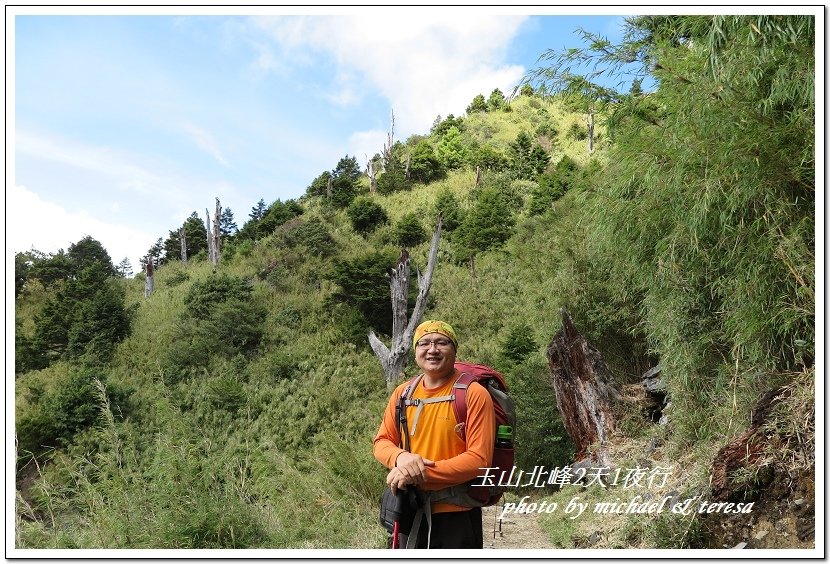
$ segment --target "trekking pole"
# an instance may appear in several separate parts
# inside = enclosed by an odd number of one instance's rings
[[[403,515],[405,503],[407,502],[406,495],[406,490],[399,490],[396,493],[396,500],[393,514],[394,518],[393,522],[392,543],[392,549],[396,549],[400,548],[399,534],[400,532],[400,522]]]

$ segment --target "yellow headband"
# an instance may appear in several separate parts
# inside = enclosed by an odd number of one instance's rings
[[[454,329],[448,324],[444,322],[435,320],[429,320],[421,323],[415,330],[413,340],[413,345],[425,335],[431,333],[439,333],[449,338],[457,349],[457,338]]]

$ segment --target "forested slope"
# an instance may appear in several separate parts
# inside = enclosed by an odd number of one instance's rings
[[[144,276],[122,277],[98,242],[90,237],[55,255],[27,253],[16,256],[16,429],[18,444],[17,548],[381,548],[385,539],[376,517],[384,473],[371,454],[371,444],[387,395],[383,371],[368,345],[368,330],[389,336],[392,320],[385,274],[405,246],[422,269],[435,219],[440,211],[444,227],[426,316],[448,320],[459,333],[461,358],[494,365],[506,374],[518,407],[517,467],[566,466],[574,453],[556,409],[545,352],[565,307],[625,390],[641,390],[641,374],[659,364],[670,403],[663,426],[653,424],[633,403],[624,404],[612,444],[620,465],[640,461],[640,445],[659,447],[660,462],[683,467],[677,495],[707,494],[715,453],[753,424],[753,409],[764,393],[780,391],[763,425],[765,440],[757,457],[730,470],[729,496],[762,500],[765,488],[799,488],[814,477],[815,201],[813,20],[807,17],[665,17],[633,20],[629,46],[657,81],[653,91],[612,92],[563,73],[540,73],[510,100],[497,90],[473,100],[464,116],[438,118],[429,132],[396,142],[373,158],[372,177],[348,155],[310,182],[302,199],[256,204],[239,231],[231,214],[223,216],[223,252],[217,268],[207,260],[197,215],[181,226],[188,235],[187,263],[180,261],[178,226],[141,257],[155,264],[154,291],[146,298]],[[706,547],[716,543],[704,518],[646,514],[617,527],[608,546]],[[549,531],[557,547],[581,546],[579,523],[552,520]],[[552,486],[533,495],[565,495]]]

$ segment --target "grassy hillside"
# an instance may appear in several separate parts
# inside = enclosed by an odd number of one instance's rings
[[[564,466],[572,462],[573,449],[557,413],[544,350],[560,326],[559,308],[567,307],[577,327],[602,354],[625,394],[611,448],[618,465],[663,464],[676,467],[676,495],[706,494],[715,453],[751,424],[754,405],[765,392],[783,385],[782,399],[764,423],[768,442],[753,469],[739,468],[731,483],[741,496],[761,495],[788,474],[807,484],[813,465],[814,251],[808,163],[763,162],[750,188],[731,180],[758,158],[756,145],[747,148],[737,141],[743,122],[736,118],[730,147],[711,153],[700,131],[687,131],[684,115],[699,98],[661,89],[652,106],[679,105],[662,129],[618,122],[613,144],[602,126],[593,155],[587,155],[583,114],[568,112],[562,100],[520,95],[506,110],[464,116],[459,153],[471,160],[434,180],[389,193],[367,195],[369,179],[358,179],[363,195],[383,207],[388,221],[365,233],[356,233],[347,210],[316,194],[301,198],[302,214],[285,218],[264,237],[230,242],[216,271],[203,259],[168,262],[156,270],[154,294],[144,299],[144,278],[121,279],[132,329],[106,361],[88,356],[67,358],[15,375],[18,445],[17,548],[382,548],[386,538],[376,519],[385,474],[370,452],[387,394],[383,371],[368,346],[366,332],[377,325],[387,287],[383,274],[399,254],[397,223],[413,212],[430,233],[440,197],[455,196],[462,224],[443,233],[426,316],[449,320],[459,334],[461,358],[494,365],[505,373],[518,407],[518,467]],[[548,532],[556,545],[571,548],[602,527],[608,547],[701,547],[713,542],[701,519],[661,515],[628,517],[612,521],[548,519]],[[672,407],[665,410],[669,424],[656,426],[643,415],[640,374],[660,362]],[[15,301],[19,334],[31,338],[46,304],[60,289],[30,280]],[[544,171],[527,179],[517,172],[515,148],[522,132],[550,158]],[[470,223],[483,210],[505,219],[506,240],[476,247],[481,226]],[[505,158],[502,168],[484,168],[479,187],[472,160],[483,145]],[[769,144],[789,143],[809,129],[767,127]],[[707,123],[721,125],[734,108],[709,105]],[[575,491],[550,487],[532,494],[566,501]],[[410,247],[414,266],[426,266],[427,241]],[[423,138],[436,149],[446,139],[434,131],[404,144],[404,150]],[[782,170],[801,176],[788,191],[779,189]],[[701,180],[698,148],[712,166]],[[607,493],[593,486],[584,495],[597,500]]]

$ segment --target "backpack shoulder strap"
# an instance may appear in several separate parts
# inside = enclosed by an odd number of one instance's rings
[[[399,446],[407,451],[411,451],[411,447],[409,435],[409,431],[406,413],[406,406],[411,396],[421,379],[423,375],[419,375],[412,378],[404,389],[399,398],[396,407],[396,422],[398,429],[401,442]]]
[[[469,373],[462,373],[453,386],[453,394],[455,398],[453,402],[453,408],[459,427],[461,438],[466,441],[467,402],[467,390],[470,384],[476,381],[474,376]]]

